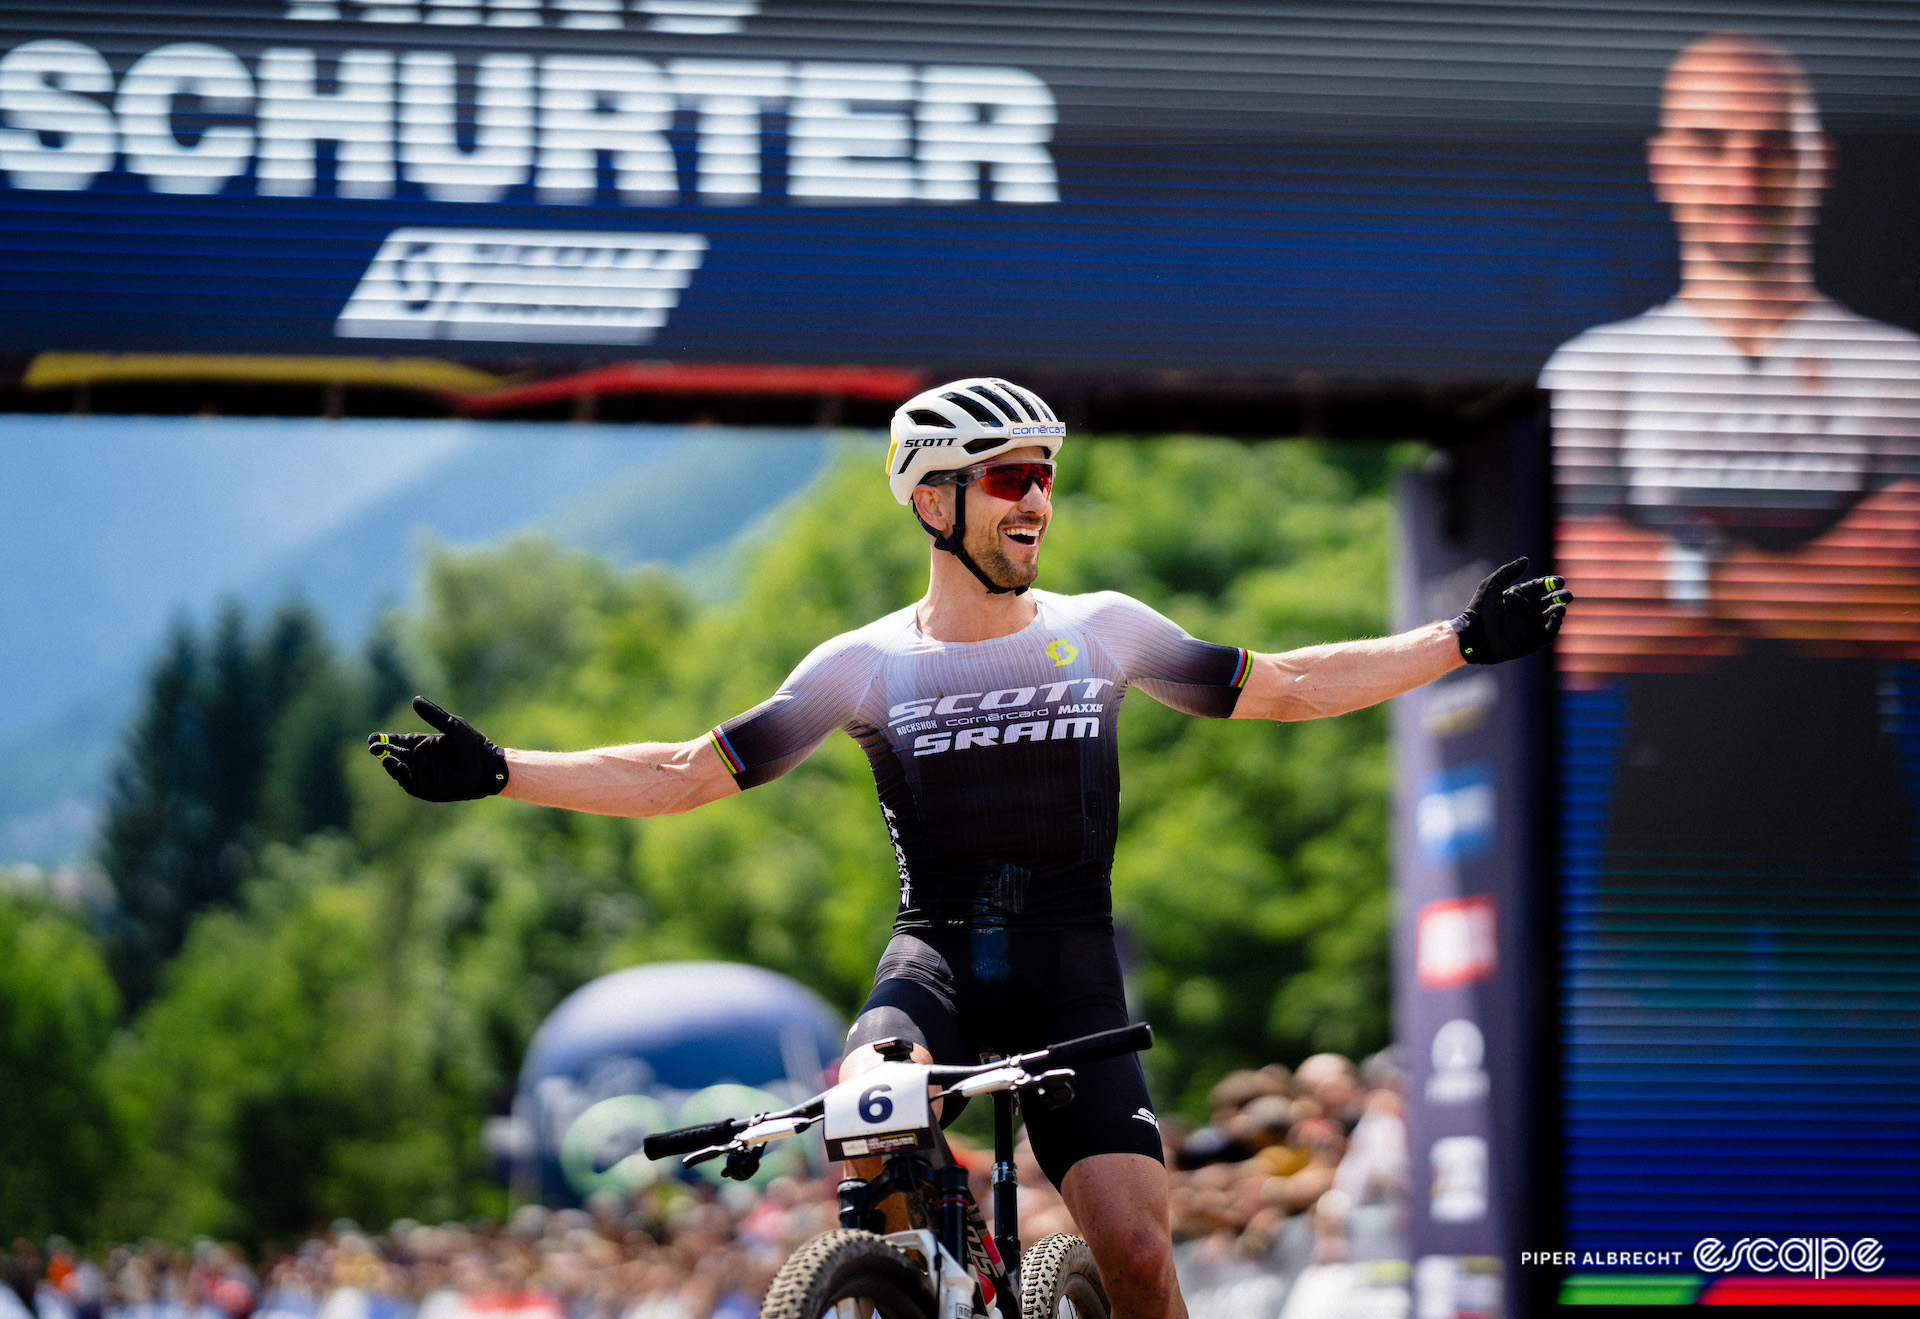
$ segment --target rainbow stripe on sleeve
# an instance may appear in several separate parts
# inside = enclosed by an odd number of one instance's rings
[[[1251,652],[1244,648],[1237,648],[1239,657],[1237,666],[1230,685],[1237,690],[1243,687],[1250,673],[1251,663]]]
[[[731,774],[737,775],[744,771],[744,762],[731,746],[721,728],[717,727],[709,734],[712,744]]]

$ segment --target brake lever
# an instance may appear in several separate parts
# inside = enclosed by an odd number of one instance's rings
[[[1032,1088],[1072,1081],[1077,1074],[1073,1068],[1056,1068],[1037,1074],[1029,1075],[1028,1080],[1021,1085],[1021,1089]]]
[[[682,1168],[691,1168],[722,1156],[745,1152],[746,1147],[738,1145],[738,1142],[730,1142],[711,1147],[683,1156]]]
[[[1030,1094],[1050,1111],[1059,1110],[1072,1102],[1075,1097],[1073,1082],[1075,1071],[1070,1068],[1058,1068],[1049,1070],[1031,1078],[1029,1083],[1021,1087],[1022,1094]]]
[[[701,1150],[683,1157],[682,1168],[690,1168],[724,1155],[728,1156],[730,1168],[734,1157],[751,1155],[756,1167],[762,1156],[764,1143],[778,1137],[805,1133],[821,1119],[814,1117],[793,1117],[768,1120],[756,1118],[731,1141]],[[764,1138],[757,1142],[749,1139],[763,1125],[774,1129],[760,1134]],[[746,1180],[746,1177],[739,1177],[735,1180]]]

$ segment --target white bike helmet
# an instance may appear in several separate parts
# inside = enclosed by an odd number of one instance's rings
[[[887,467],[890,489],[899,504],[910,505],[913,491],[928,473],[966,467],[1016,447],[1039,446],[1053,459],[1064,442],[1065,427],[1050,408],[1034,393],[1000,378],[964,379],[928,390],[902,403],[892,418]]]
[[[960,380],[925,391],[902,404],[892,419],[887,471],[891,491],[899,504],[911,506],[913,490],[933,473],[964,468],[1014,448],[1040,447],[1051,460],[1064,444],[1065,427],[1037,394],[999,378],[983,377]],[[1028,587],[1005,587],[993,582],[964,549],[966,499],[957,501],[954,527],[942,534],[915,513],[937,549],[953,554],[990,594],[1024,593]]]

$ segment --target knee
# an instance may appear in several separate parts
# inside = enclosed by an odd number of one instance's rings
[[[1120,1240],[1110,1243],[1105,1258],[1099,1261],[1103,1285],[1119,1307],[1133,1313],[1164,1314],[1173,1297],[1175,1275],[1170,1237],[1148,1225],[1125,1233]]]

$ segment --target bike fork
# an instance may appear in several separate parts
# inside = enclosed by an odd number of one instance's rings
[[[1010,1280],[1020,1277],[1020,1245],[1018,1234],[1017,1172],[1014,1160],[1013,1116],[1015,1098],[1011,1090],[993,1094],[994,1148],[994,1163],[992,1171],[992,1193],[993,1237]]]

